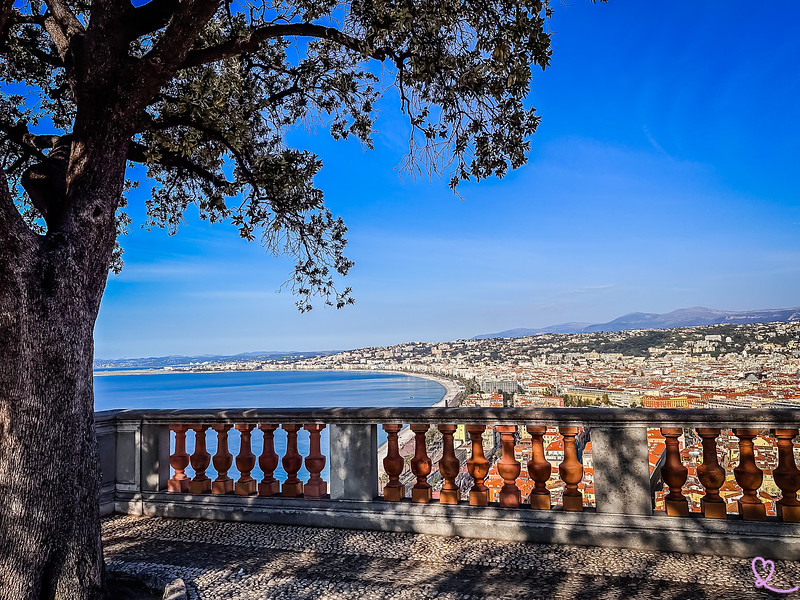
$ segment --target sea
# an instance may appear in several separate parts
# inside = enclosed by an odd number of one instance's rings
[[[95,410],[126,409],[188,409],[209,408],[224,409],[300,407],[398,407],[431,406],[443,398],[445,390],[441,384],[427,379],[401,374],[359,371],[263,371],[196,373],[166,373],[150,374],[96,371],[94,379]],[[280,429],[275,432],[275,451],[282,458],[286,448],[286,433]],[[229,433],[229,450],[234,456],[239,452],[241,434],[233,429]],[[263,433],[255,428],[252,434],[253,453],[258,457],[263,446]],[[308,433],[302,429],[298,436],[298,448],[301,455],[306,456],[309,448]],[[207,451],[213,455],[217,449],[216,433],[209,429],[206,434]],[[321,438],[322,454],[329,457],[329,435],[326,427]],[[187,454],[194,452],[195,432],[189,431],[186,436]],[[286,474],[280,463],[274,474],[279,481],[286,480]],[[378,445],[386,442],[386,433],[378,426]],[[259,481],[264,475],[257,464],[251,475]],[[240,475],[234,462],[228,476],[235,479]],[[327,460],[321,477],[329,482],[329,465]],[[211,464],[205,473],[213,479],[218,475]],[[303,468],[298,475],[304,481],[308,479],[308,472]],[[195,472],[188,466],[186,473],[193,478]],[[174,432],[171,436],[171,452],[174,451]]]

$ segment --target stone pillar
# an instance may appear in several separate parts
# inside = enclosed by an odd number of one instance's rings
[[[653,505],[650,489],[649,458],[647,438],[647,427],[591,427],[592,457],[596,506],[597,513],[641,515],[652,515]]]
[[[117,424],[113,414],[95,413],[95,423],[94,428],[97,441],[98,455],[100,461],[101,477],[101,485],[99,497],[100,511],[102,517],[113,513],[115,509],[116,473]],[[135,453],[135,444],[133,448]]]
[[[377,426],[373,424],[362,425],[350,424],[330,425],[330,498],[334,500],[373,501],[378,495],[377,435]]]
[[[137,487],[144,492],[166,491],[170,474],[170,433],[168,425],[160,424],[151,424],[143,423],[140,428],[139,452],[136,457],[135,468],[139,475]],[[123,450],[118,443],[117,454],[118,474],[122,463],[128,463],[132,460],[127,449]]]

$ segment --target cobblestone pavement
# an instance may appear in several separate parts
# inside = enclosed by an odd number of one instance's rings
[[[445,600],[522,599],[727,599],[800,598],[800,592],[787,595],[756,588],[750,559],[572,546],[518,543],[407,534],[245,523],[118,516],[103,521],[106,562],[114,571],[184,578],[190,599],[395,599],[440,598]],[[800,561],[776,561],[771,587],[787,589],[800,585]]]

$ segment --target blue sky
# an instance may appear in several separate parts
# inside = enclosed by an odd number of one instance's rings
[[[325,165],[317,180],[329,207],[349,224],[349,256],[357,264],[342,284],[353,286],[356,305],[340,310],[321,308],[300,315],[290,291],[276,292],[291,272],[292,261],[268,256],[260,246],[242,241],[232,227],[200,222],[189,211],[186,225],[173,237],[143,230],[142,196],[132,195],[133,230],[124,240],[126,267],[120,277],[111,275],[96,326],[96,355],[101,358],[256,351],[341,349],[418,340],[448,340],[516,327],[538,327],[568,321],[603,322],[632,311],[664,312],[693,305],[736,310],[800,306],[800,36],[795,35],[800,5],[791,1],[674,3],[615,0],[600,5],[574,0],[567,6],[555,2],[552,67],[535,75],[532,100],[542,117],[528,165],[502,179],[461,186],[461,200],[449,192],[446,179],[410,181],[395,170],[406,150],[407,129],[393,102],[382,102],[374,152],[364,151],[356,142],[332,142],[327,134],[294,133],[292,140],[320,154]]]

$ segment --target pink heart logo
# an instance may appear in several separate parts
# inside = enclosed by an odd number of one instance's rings
[[[755,587],[765,587],[766,585],[771,579],[774,574],[775,568],[775,563],[771,560],[766,560],[761,557],[755,557],[751,563],[751,567],[756,579]],[[766,577],[762,578],[759,571],[766,568],[770,569]],[[758,567],[756,563],[760,563]]]
[[[764,588],[777,593],[792,593],[798,591],[800,587],[796,587],[789,589],[780,589],[772,587],[768,584],[775,572],[775,563],[771,560],[766,560],[761,557],[756,557],[752,560],[751,567],[756,579],[755,584],[757,588]],[[764,570],[768,568],[768,574],[763,579],[759,571]]]

